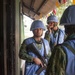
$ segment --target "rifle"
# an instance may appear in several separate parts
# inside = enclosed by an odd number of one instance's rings
[[[42,57],[38,50],[35,46],[34,43],[30,43],[32,44],[27,45],[27,50],[30,52],[32,52],[37,55],[37,56],[42,62],[44,66],[44,67],[39,68],[36,72],[37,75],[38,75],[44,70],[48,67],[46,66],[47,64],[43,56]]]

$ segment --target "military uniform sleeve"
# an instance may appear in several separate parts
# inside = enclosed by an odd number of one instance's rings
[[[25,41],[24,41],[21,46],[20,49],[19,54],[19,58],[20,58],[29,62],[32,62],[33,61],[33,57],[27,54]]]
[[[49,44],[50,42],[50,33],[48,31],[45,33],[45,37],[44,37],[47,41],[48,39]]]
[[[47,57],[48,61],[51,55],[51,50],[49,50]]]
[[[50,58],[48,62],[46,73],[46,75],[65,75],[66,61],[66,55],[64,51],[65,50],[62,50],[61,46],[56,46],[58,47],[55,47]]]

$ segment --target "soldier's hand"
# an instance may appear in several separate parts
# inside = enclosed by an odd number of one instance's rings
[[[34,60],[35,64],[40,65],[43,67],[42,61],[38,58],[33,58],[33,62]]]
[[[48,28],[49,33],[52,33],[53,30],[52,29],[48,24],[47,26],[47,30]]]

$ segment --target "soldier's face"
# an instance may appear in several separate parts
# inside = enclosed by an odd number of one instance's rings
[[[54,22],[51,22],[48,24],[49,28],[53,28],[54,26]]]
[[[51,22],[48,24],[49,28],[50,28],[54,30],[56,30],[56,27],[58,23],[56,22]]]
[[[35,29],[33,32],[34,36],[37,37],[41,37],[43,34],[43,29],[41,28],[37,28],[39,29]]]

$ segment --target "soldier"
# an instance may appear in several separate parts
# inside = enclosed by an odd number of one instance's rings
[[[33,33],[33,37],[28,38],[24,40],[22,44],[20,49],[19,56],[21,59],[26,60],[25,67],[25,75],[45,75],[45,69],[41,71],[43,72],[41,72],[38,74],[37,74],[39,69],[41,69],[39,68],[44,66],[43,61],[40,59],[41,57],[46,59],[43,60],[46,60],[47,63],[48,58],[50,55],[50,49],[49,44],[47,40],[40,37],[43,35],[43,30],[45,30],[44,23],[43,25],[42,21],[38,20],[35,20],[31,25],[30,31],[34,32]],[[41,55],[37,55],[36,51],[37,52],[41,53],[39,54]],[[34,48],[36,49],[33,49]],[[33,52],[34,51],[36,52]]]
[[[61,18],[60,23],[60,24],[65,26],[65,32],[67,36],[67,37],[64,43],[55,47],[52,54],[50,59],[49,60],[46,72],[46,75],[75,75],[75,5],[72,5],[67,8],[65,10]]]
[[[54,15],[51,14],[47,19],[47,25],[48,23],[47,28],[48,29],[45,34],[45,39],[47,39],[49,41],[51,49],[51,51],[54,47],[55,46],[58,44],[59,44],[63,43],[64,39],[65,32],[64,31],[64,30],[59,29],[58,24],[58,18]]]

